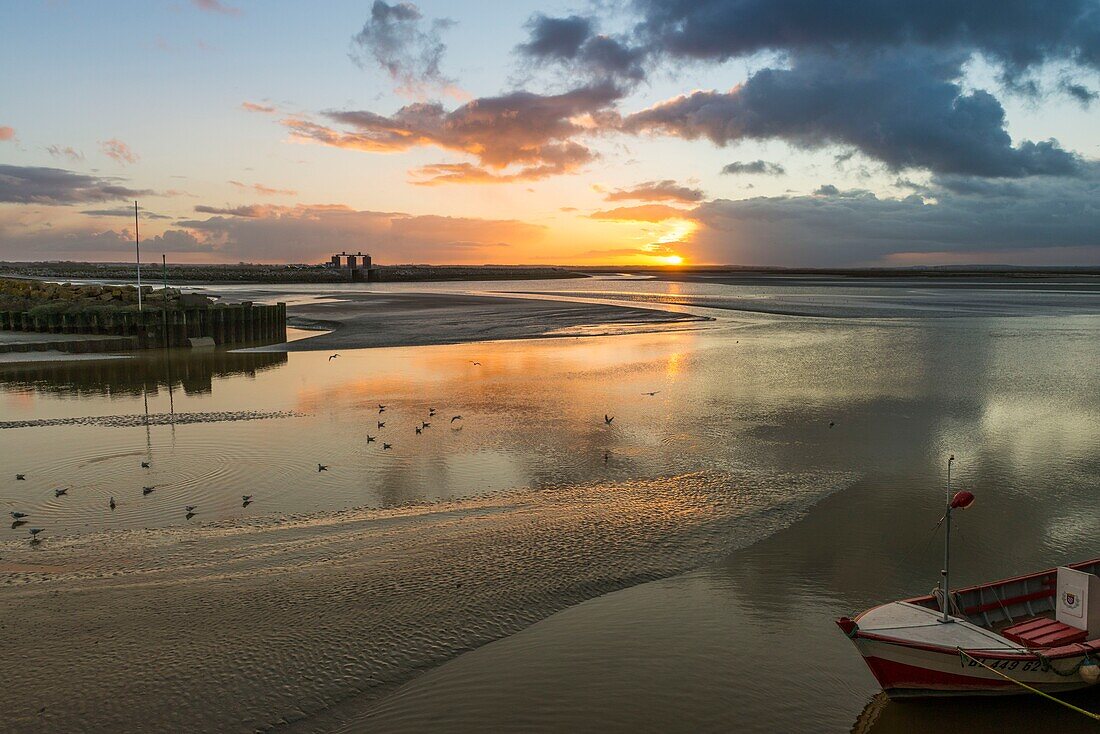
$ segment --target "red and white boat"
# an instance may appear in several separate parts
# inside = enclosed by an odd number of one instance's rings
[[[1046,693],[1062,692],[1095,685],[1100,678],[1100,558],[950,592],[950,612],[945,612],[941,588],[949,588],[950,511],[967,507],[974,501],[970,492],[950,493],[950,468],[953,456],[949,463],[947,522],[943,584],[934,594],[879,605],[854,617],[837,619],[838,626],[852,640],[885,693],[892,698],[907,697],[1027,693],[1027,686]]]

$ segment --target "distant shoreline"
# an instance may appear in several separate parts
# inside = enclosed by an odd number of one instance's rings
[[[514,280],[569,279],[615,274],[649,276],[663,280],[731,283],[767,281],[773,283],[814,281],[923,280],[943,280],[967,283],[979,281],[1007,283],[1025,281],[1041,281],[1100,285],[1100,266],[1062,266],[1040,267],[990,266],[877,267],[857,268],[801,268],[726,266],[658,266],[414,265],[380,265],[376,269],[377,282],[464,282]],[[349,282],[339,270],[325,265],[231,264],[169,264],[165,272],[159,264],[149,263],[143,266],[143,275],[154,285],[165,278],[176,286],[214,283],[237,284],[329,284]],[[133,263],[27,262],[0,262],[0,277],[43,279],[110,280],[129,281],[135,279]]]

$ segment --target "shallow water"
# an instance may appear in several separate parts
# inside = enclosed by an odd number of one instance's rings
[[[708,303],[681,307],[719,319],[703,328],[671,333],[345,351],[334,361],[326,353],[154,355],[124,362],[0,368],[0,421],[59,420],[74,424],[0,429],[0,509],[27,511],[48,537],[123,528],[164,528],[496,495],[504,492],[594,486],[645,492],[646,483],[691,474],[707,493],[736,501],[736,486],[770,487],[784,522],[757,521],[772,535],[717,562],[700,550],[701,570],[595,598],[433,670],[380,702],[348,700],[303,725],[354,730],[507,729],[669,730],[847,730],[872,698],[874,683],[831,619],[886,599],[926,592],[937,579],[939,549],[932,531],[941,510],[943,460],[951,451],[959,458],[959,484],[977,493],[980,502],[960,522],[957,577],[961,584],[1100,555],[1100,323],[1094,292],[945,288],[759,286],[597,280],[497,286],[503,290],[568,290],[573,297]],[[910,724],[1015,730],[1021,712],[1049,715],[1044,705],[1017,701],[972,709],[887,704],[873,710],[881,731],[903,730]],[[728,311],[750,295],[788,306],[818,303],[862,318],[803,318]],[[113,428],[76,422],[102,416],[140,416]],[[736,549],[745,526],[729,523],[722,543]],[[471,290],[468,284],[417,285],[419,290]],[[209,421],[172,422],[172,415],[214,414]],[[916,310],[941,318],[877,318]],[[184,518],[186,504],[198,505],[196,517]],[[0,538],[26,537],[18,527]]]

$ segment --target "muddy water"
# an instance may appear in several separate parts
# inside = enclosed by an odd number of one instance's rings
[[[945,454],[959,457],[960,482],[980,497],[960,524],[958,579],[964,583],[1100,554],[1100,328],[1090,295],[1059,294],[1014,310],[1011,297],[950,292],[935,310],[963,318],[811,319],[698,308],[718,320],[698,330],[661,334],[344,351],[332,361],[327,353],[158,355],[123,363],[5,368],[0,373],[0,439],[0,509],[27,511],[47,539],[32,551],[23,527],[2,530],[0,554],[11,584],[0,595],[7,612],[49,602],[51,593],[73,593],[104,616],[123,599],[166,584],[181,611],[208,586],[218,599],[262,586],[279,611],[254,630],[234,612],[220,635],[180,651],[162,688],[150,682],[146,720],[213,730],[297,720],[307,730],[639,729],[847,730],[872,700],[874,684],[830,619],[884,599],[928,591],[938,571],[936,525]],[[931,722],[1013,730],[1021,713],[1048,715],[1047,708],[1014,702],[972,708],[874,705],[860,723],[892,732]],[[147,674],[157,655],[133,651],[125,674],[100,680],[120,702],[105,709],[53,696],[54,729],[100,712],[102,724],[131,725],[126,676]],[[354,533],[384,539],[376,515],[427,502],[443,503],[441,513],[415,512],[424,529],[401,537],[401,554],[359,549]],[[386,574],[365,588],[394,590],[393,605],[370,606],[372,627],[356,617],[365,607],[350,568]],[[209,684],[213,701],[197,719],[173,719],[155,702],[191,700]],[[658,301],[693,284],[631,285],[633,300]],[[819,294],[773,292],[768,297],[831,304],[860,296],[822,289]],[[188,672],[188,650],[228,677],[210,682]],[[30,675],[12,698],[32,702],[52,678]],[[452,553],[458,577],[443,595],[436,583]],[[516,575],[486,576],[495,556],[507,558]],[[906,296],[896,290],[874,296],[903,312]],[[469,514],[497,496],[513,510]],[[434,543],[457,528],[471,544]],[[622,588],[703,564],[689,575]],[[205,602],[195,610],[215,626],[218,612]],[[397,628],[404,636],[394,648],[377,645]],[[513,636],[483,644],[588,599]],[[67,641],[41,642],[62,657]],[[939,297],[922,290],[922,309]],[[45,667],[64,676],[64,659]]]

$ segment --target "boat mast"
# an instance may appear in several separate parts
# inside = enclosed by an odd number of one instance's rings
[[[141,273],[140,266],[140,239],[138,227],[138,203],[136,200],[134,203],[135,229],[135,243],[136,257],[137,279],[137,299],[139,312],[142,311]]]
[[[943,610],[942,623],[948,623],[952,621],[949,615],[950,603],[949,579],[950,557],[951,515],[952,509],[951,476],[952,466],[955,459],[953,453],[948,459],[945,517],[945,525],[944,565],[941,572],[943,580]]]

